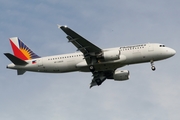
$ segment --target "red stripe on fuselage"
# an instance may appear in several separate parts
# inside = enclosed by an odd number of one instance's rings
[[[20,50],[10,39],[11,46],[15,56],[23,60],[28,60],[28,59]]]

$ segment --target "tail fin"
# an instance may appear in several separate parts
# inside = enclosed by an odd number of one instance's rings
[[[23,60],[28,60],[37,58],[41,58],[36,54],[23,43],[19,38],[15,37],[14,37],[9,39],[11,44],[11,46],[15,56]]]

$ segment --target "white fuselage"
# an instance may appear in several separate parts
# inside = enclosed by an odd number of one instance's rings
[[[149,44],[144,44],[136,45],[121,47],[106,49],[103,51],[118,50],[120,51],[120,59],[116,60],[108,61],[99,61],[98,63],[94,64],[95,69],[99,71],[112,70],[114,70],[120,67],[131,64],[142,63],[146,62],[162,60],[170,57],[174,55],[175,51],[173,49],[163,46],[165,45],[153,43],[147,43]],[[62,73],[67,72],[78,71],[89,72],[89,68],[87,64],[83,54],[81,52],[78,52],[74,53],[66,54],[51,56],[43,57],[31,60],[27,60],[28,64],[24,66],[11,64],[8,65],[7,68],[14,69],[20,69],[28,71],[40,72],[55,73]]]

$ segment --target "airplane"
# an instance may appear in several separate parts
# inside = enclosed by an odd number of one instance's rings
[[[90,84],[90,88],[94,86],[98,86],[102,84],[106,79],[112,79],[116,81],[124,81],[130,79],[130,74],[129,70],[121,70],[117,69],[127,65],[143,63],[150,62],[152,71],[155,71],[154,61],[158,61],[174,56],[176,52],[174,49],[167,47],[163,44],[155,43],[149,43],[133,45],[118,47],[112,48],[102,49],[81,36],[68,27],[64,26],[58,25],[58,28],[65,32],[67,36],[68,42],[70,42],[76,47],[78,51],[74,53],[42,57],[36,54],[25,44],[17,37],[13,37],[9,39],[14,55],[10,53],[3,53],[12,63],[6,66],[9,69],[13,69],[17,70],[17,75],[23,75],[27,71],[37,72],[50,73],[62,73],[78,71],[85,72],[91,72],[93,78]]]

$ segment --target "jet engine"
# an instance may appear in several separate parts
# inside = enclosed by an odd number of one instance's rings
[[[118,50],[110,50],[108,51],[104,51],[101,57],[106,61],[109,61],[116,60],[120,59],[120,51]]]
[[[128,70],[127,70],[116,70],[113,75],[114,80],[117,81],[122,81],[127,80],[131,77],[129,76],[130,74]]]

